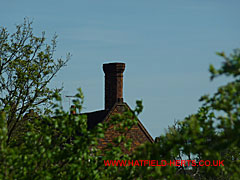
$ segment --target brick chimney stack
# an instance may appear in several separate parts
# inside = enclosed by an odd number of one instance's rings
[[[105,74],[105,110],[110,109],[111,109],[113,105],[117,102],[123,102],[123,73],[125,69],[125,63],[109,63],[107,64],[103,64],[103,70]]]

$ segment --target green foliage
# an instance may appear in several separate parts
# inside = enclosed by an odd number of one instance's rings
[[[68,53],[66,60],[60,59],[55,60],[54,55],[56,47],[56,34],[53,38],[50,45],[45,42],[45,32],[42,33],[41,37],[33,36],[32,22],[27,19],[24,19],[24,23],[16,26],[16,32],[12,34],[9,34],[6,28],[0,28],[0,101],[0,108],[10,108],[7,115],[8,137],[8,142],[14,130],[26,112],[31,109],[35,110],[39,110],[40,105],[43,105],[46,110],[54,93],[59,92],[60,89],[51,90],[47,86],[59,70],[66,64],[70,56]]]
[[[217,53],[217,55],[222,56],[220,57],[224,58],[224,62],[222,64],[221,68],[220,68],[216,70],[213,66],[214,65],[210,65],[210,70],[209,68],[211,75],[211,79],[213,79],[217,76],[222,75],[231,76],[235,78],[239,79],[240,71],[240,49],[235,49],[232,54],[229,55],[229,57],[226,56],[224,52]]]
[[[230,76],[232,81],[218,88],[215,94],[202,96],[200,99],[203,103],[196,114],[191,115],[183,120],[177,122],[167,130],[166,134],[159,136],[153,144],[147,143],[141,146],[133,153],[131,148],[132,140],[127,138],[126,134],[137,122],[137,117],[143,108],[141,101],[137,101],[135,110],[114,115],[111,120],[103,124],[99,123],[94,129],[88,129],[86,116],[82,114],[74,115],[64,111],[61,105],[59,90],[51,90],[46,87],[49,82],[66,62],[62,60],[54,61],[53,56],[56,45],[56,39],[54,38],[51,46],[44,44],[45,39],[44,35],[40,38],[33,36],[31,25],[26,19],[24,24],[17,26],[16,33],[9,35],[4,27],[0,32],[0,98],[0,179],[239,179],[240,169],[240,161],[239,157],[240,149],[240,117],[240,50],[236,50],[228,57],[223,53],[218,53],[225,61],[218,70],[211,64],[209,69],[212,79],[222,75]],[[104,160],[155,160],[159,161],[186,160],[204,160],[224,160],[224,166],[193,166],[189,167],[181,166],[176,167],[170,166],[121,167],[104,165]],[[117,135],[114,139],[113,144],[109,144],[103,149],[98,148],[99,141],[110,127],[113,127]],[[77,99],[73,103],[80,114],[84,97],[82,91],[78,88]],[[49,101],[47,110],[53,112],[55,116],[51,116],[43,110],[39,109],[39,105]],[[13,127],[19,133],[10,139]],[[26,114],[30,108],[38,111]],[[52,103],[52,97],[59,103]],[[124,150],[132,152],[132,154],[126,154]],[[44,45],[45,49],[40,49]]]
[[[198,166],[188,167],[176,167],[171,171],[166,171],[169,167],[159,170],[160,174],[156,175],[156,168],[150,168],[140,172],[140,174],[144,177],[144,173],[151,174],[152,177],[163,177],[167,179],[179,178],[204,179],[239,179],[240,169],[240,151],[239,147],[240,120],[240,83],[239,79],[240,55],[240,50],[236,50],[227,58],[224,53],[218,53],[226,60],[219,69],[215,69],[212,65],[210,67],[211,79],[221,75],[232,76],[232,81],[223,86],[219,87],[216,93],[211,96],[209,95],[202,96],[199,100],[203,102],[203,105],[196,114],[191,115],[182,121],[176,122],[174,126],[170,127],[165,135],[158,137],[155,144],[142,147],[140,151],[136,153],[136,157],[141,159],[141,158],[161,160],[161,159],[168,160],[183,160],[185,159],[198,161],[203,160],[224,160],[224,166],[215,166],[217,167],[208,166],[196,167]]]
[[[117,114],[106,124],[99,124],[93,129],[89,130],[87,127],[87,120],[85,114],[74,115],[64,111],[61,106],[57,104],[53,104],[52,107],[56,116],[52,117],[48,115],[37,116],[31,119],[28,119],[26,124],[27,132],[22,136],[23,140],[20,144],[16,139],[12,139],[10,145],[6,145],[7,135],[7,127],[5,114],[5,110],[1,112],[0,127],[0,148],[1,146],[0,153],[0,179],[114,179],[123,175],[121,170],[119,171],[118,167],[105,167],[103,160],[116,159],[131,159],[128,155],[123,153],[119,145],[122,145],[129,149],[132,144],[124,137],[124,133],[134,125],[136,124],[136,115],[139,110],[139,106],[138,105],[134,111],[127,111],[122,115]],[[115,146],[110,145],[105,149],[108,151],[101,151],[97,147],[99,139],[104,137],[104,133],[108,127],[116,124],[116,132],[119,132]],[[83,101],[83,96],[80,88],[79,91],[75,96],[80,98],[74,102],[74,105],[81,110]],[[58,94],[55,94],[55,99],[60,100]]]

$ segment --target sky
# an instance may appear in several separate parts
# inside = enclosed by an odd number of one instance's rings
[[[57,87],[64,86],[63,97],[67,95],[75,95],[77,88],[81,87],[85,96],[84,112],[104,109],[104,74],[102,70],[102,64],[112,62],[126,62],[126,69],[124,73],[124,101],[128,103],[131,108],[135,107],[136,100],[143,100],[144,109],[139,118],[149,132],[154,138],[162,134],[177,120],[182,120],[190,114],[196,113],[201,104],[198,100],[202,95],[215,93],[217,87],[226,83],[228,79],[220,78],[210,82],[208,68],[211,63],[217,67],[221,65],[222,59],[215,54],[224,50],[228,55],[234,49],[240,47],[240,40],[239,36],[240,26],[239,0],[122,0],[118,1],[114,0],[43,0],[39,1],[27,0],[0,0],[0,26],[7,28],[10,33],[14,32],[16,24],[21,24],[25,16],[33,20],[34,35],[39,35],[45,30],[48,43],[55,33],[59,36],[55,58],[64,57],[69,51],[72,56],[66,67],[62,69],[52,81],[50,87]],[[63,104],[66,110],[69,106],[69,98],[63,98]]]

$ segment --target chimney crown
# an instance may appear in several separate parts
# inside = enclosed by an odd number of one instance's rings
[[[123,73],[125,69],[125,63],[106,63],[108,64],[103,64],[103,70],[105,74],[105,75],[110,73],[110,74],[114,73],[112,74],[117,73]]]

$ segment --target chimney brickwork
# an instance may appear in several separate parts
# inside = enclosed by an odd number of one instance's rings
[[[105,110],[110,109],[111,109],[116,102],[123,102],[123,73],[125,69],[125,63],[110,63],[106,64],[103,64],[103,70],[105,74]]]

